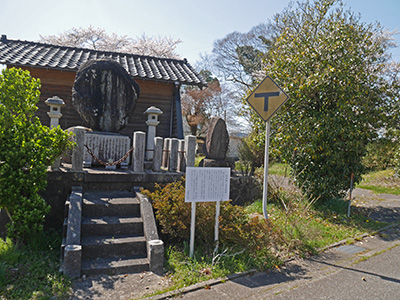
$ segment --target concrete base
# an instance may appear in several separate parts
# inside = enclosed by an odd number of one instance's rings
[[[229,162],[225,160],[221,160],[206,158],[205,158],[200,162],[199,167],[232,167],[232,164]]]

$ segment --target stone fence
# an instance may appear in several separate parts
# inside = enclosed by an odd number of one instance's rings
[[[108,169],[115,169],[118,165],[123,169],[127,169],[130,162],[131,162],[133,172],[144,172],[146,168],[156,172],[166,171],[171,172],[185,172],[186,167],[193,167],[195,162],[196,140],[195,136],[187,135],[183,141],[176,138],[167,138],[155,137],[153,143],[146,142],[146,133],[138,131],[133,134],[132,145],[129,137],[110,133],[99,133],[87,132],[82,128],[74,128],[76,146],[72,152],[72,171],[80,171],[85,167],[90,167],[97,164],[103,165]]]

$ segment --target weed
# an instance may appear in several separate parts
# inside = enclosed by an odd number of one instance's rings
[[[60,235],[54,232],[42,232],[29,238],[26,244],[14,244],[12,239],[0,240],[0,293],[3,298],[8,299],[48,299],[52,298],[65,299],[69,296],[70,286],[70,280],[59,273],[59,263]]]

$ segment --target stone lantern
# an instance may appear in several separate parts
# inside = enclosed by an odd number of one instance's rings
[[[146,123],[148,125],[147,140],[146,156],[146,160],[149,161],[153,160],[154,152],[154,139],[156,135],[156,126],[160,123],[158,120],[158,116],[162,114],[163,112],[158,108],[154,106],[151,106],[143,113],[148,116]]]
[[[49,107],[50,105],[50,111],[48,112],[47,113],[50,118],[50,128],[53,128],[58,126],[59,124],[59,120],[62,116],[61,111],[61,107],[65,106],[65,104],[63,100],[57,96],[53,96],[52,98],[48,98],[45,102]]]

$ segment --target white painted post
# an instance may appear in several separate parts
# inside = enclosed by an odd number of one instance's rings
[[[178,144],[179,140],[176,138],[172,138],[170,144],[169,158],[169,162],[168,171],[175,172],[177,171],[177,166],[178,148]]]
[[[351,177],[350,190],[349,197],[348,212],[347,216],[350,217],[351,200],[352,198],[353,182],[353,173],[351,173]]]
[[[221,201],[216,201],[216,208],[215,225],[215,236],[214,240],[215,244],[214,254],[216,254],[218,252],[219,240],[219,225],[220,207]]]
[[[132,162],[134,172],[144,172],[144,166],[145,146],[145,142],[146,134],[143,132],[138,131],[134,133],[133,141],[134,145],[133,156],[133,164]]]
[[[155,172],[159,172],[161,169],[162,162],[163,146],[163,138],[159,137],[155,137],[154,140],[154,150],[153,165],[152,170]]]
[[[269,151],[270,131],[270,122],[269,119],[266,123],[266,129],[265,146],[265,150],[264,169],[264,173],[263,194],[263,212],[265,219],[268,219],[267,206],[267,200],[268,180],[268,176],[269,156]]]
[[[195,228],[196,210],[196,202],[192,202],[191,205],[191,226],[190,243],[190,258],[193,258],[194,252],[194,248],[195,232]]]
[[[186,167],[193,167],[195,166],[195,162],[196,142],[196,137],[192,135],[189,135],[185,137],[185,155],[186,163],[185,161]]]

